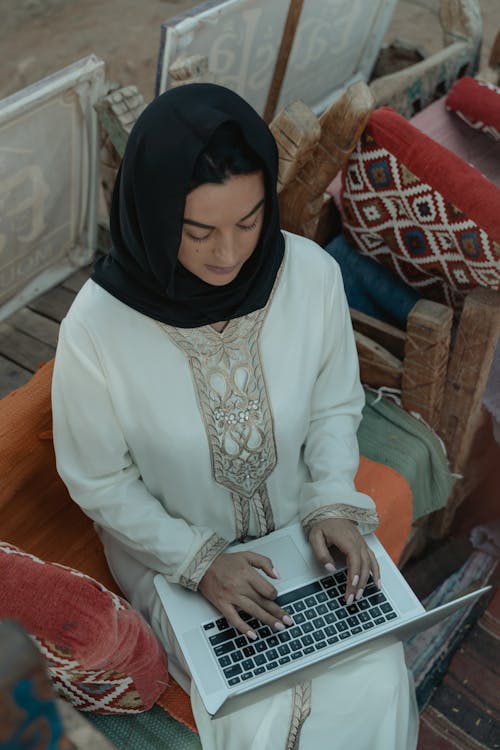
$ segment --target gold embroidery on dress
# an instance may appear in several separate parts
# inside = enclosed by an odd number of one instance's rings
[[[311,690],[311,681],[307,681],[299,684],[293,688],[292,699],[292,712],[287,740],[285,747],[288,750],[298,750],[302,727],[311,710],[312,691]]]
[[[213,477],[216,482],[230,491],[233,504],[237,539],[246,536],[249,528],[250,508],[254,513],[261,536],[274,530],[274,518],[265,482],[275,467],[277,459],[273,420],[262,363],[259,342],[260,333],[283,267],[282,264],[272,293],[265,308],[230,321],[222,333],[216,332],[211,326],[189,329],[176,328],[160,323],[175,345],[185,353],[188,359],[209,444]]]
[[[307,537],[308,536],[314,524],[321,521],[332,518],[338,518],[351,520],[360,523],[376,526],[378,523],[378,516],[376,510],[364,509],[345,504],[330,504],[332,505],[323,506],[313,511],[302,519],[302,526]]]
[[[214,533],[203,545],[198,551],[183,574],[179,577],[179,583],[186,588],[196,591],[199,583],[204,574],[215,557],[223,551],[228,546],[228,542]]]

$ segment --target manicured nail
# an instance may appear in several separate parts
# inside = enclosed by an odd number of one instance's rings
[[[285,630],[285,627],[283,623],[276,621],[273,626],[275,630],[281,631]]]
[[[359,581],[359,575],[356,574],[353,578],[352,581],[352,586],[355,587],[356,587]]]
[[[272,571],[272,575],[275,579],[279,579],[280,577],[280,576],[276,569],[273,566],[271,573]]]
[[[351,593],[348,598],[346,602],[347,606],[348,606],[352,604],[354,600],[354,595]]]
[[[362,597],[364,589],[362,588],[360,588],[356,593],[356,597],[355,595],[356,600],[358,600]]]
[[[382,587],[381,581],[379,578],[376,583],[377,586],[380,590]]]
[[[254,631],[250,630],[246,632],[246,634],[248,638],[252,639],[250,640],[255,640],[257,639],[257,635]]]
[[[335,573],[336,572],[336,568],[334,564],[330,563],[326,563],[325,566],[324,566],[327,571],[331,573]]]
[[[282,619],[283,623],[285,623],[285,625],[291,625],[293,624],[293,620],[292,619],[289,615],[285,615]]]

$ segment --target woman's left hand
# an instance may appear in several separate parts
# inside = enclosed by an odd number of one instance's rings
[[[360,599],[371,572],[376,585],[380,586],[380,573],[377,561],[354,522],[347,519],[332,518],[318,522],[312,526],[309,536],[309,540],[318,561],[331,573],[335,570],[334,561],[329,551],[329,547],[333,545],[347,556],[348,576],[345,595],[347,604],[351,604],[356,599]]]

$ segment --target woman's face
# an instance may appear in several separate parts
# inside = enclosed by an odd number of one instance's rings
[[[199,186],[187,195],[184,215],[182,236],[178,256],[179,262],[189,271],[207,283],[216,286],[220,286],[230,283],[238,274],[245,261],[251,256],[257,244],[263,223],[265,190],[263,172],[233,176],[223,184],[207,183]]]

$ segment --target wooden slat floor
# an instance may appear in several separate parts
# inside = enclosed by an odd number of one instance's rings
[[[27,382],[40,365],[54,357],[58,335],[60,322],[66,314],[76,294],[91,274],[92,266],[90,265],[77,271],[60,284],[32,301],[28,305],[0,323],[0,398]]]

